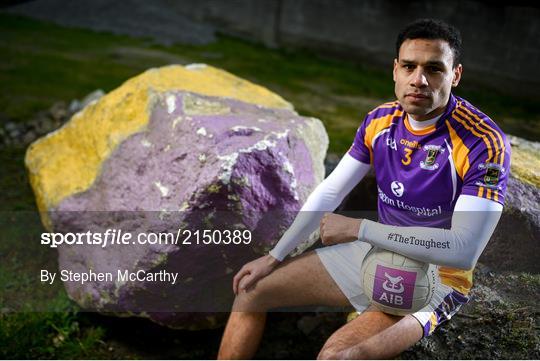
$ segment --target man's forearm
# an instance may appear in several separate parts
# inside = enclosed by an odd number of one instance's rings
[[[408,257],[433,264],[465,269],[473,268],[495,229],[502,211],[502,206],[497,203],[475,197],[465,196],[458,199],[452,218],[452,229],[443,229],[427,227],[405,227],[386,225],[367,220],[363,221],[358,234],[359,239],[374,245],[403,255]]]
[[[362,219],[351,218],[336,214],[330,213],[326,213],[322,218],[320,224],[320,235],[323,245],[330,245],[349,242],[357,240]]]
[[[364,220],[358,234],[358,239],[365,241],[375,246],[392,251],[417,260],[429,263],[465,269],[469,269],[473,267],[474,253],[474,249],[465,247],[466,242],[460,241],[464,236],[458,232],[454,231],[435,228],[421,227],[402,227],[386,225],[368,220]]]

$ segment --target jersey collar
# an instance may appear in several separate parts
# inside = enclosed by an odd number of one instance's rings
[[[457,101],[454,95],[451,93],[447,104],[445,110],[436,123],[424,129],[418,130],[414,130],[410,124],[408,114],[405,114],[403,119],[405,126],[409,132],[415,135],[424,135],[429,134],[436,130],[442,125],[443,125],[446,119],[453,111],[456,105]]]

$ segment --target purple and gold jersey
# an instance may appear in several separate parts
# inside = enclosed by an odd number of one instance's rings
[[[364,163],[371,163],[375,171],[378,188],[378,214],[380,223],[398,226],[421,226],[450,229],[453,210],[459,195],[470,195],[489,199],[503,204],[510,167],[510,146],[504,134],[494,122],[464,99],[451,95],[445,111],[435,124],[418,132],[410,126],[407,114],[397,101],[384,104],[369,113],[358,130],[348,154]],[[439,273],[443,282],[466,294],[472,285],[472,270],[465,271],[447,267],[439,267]]]

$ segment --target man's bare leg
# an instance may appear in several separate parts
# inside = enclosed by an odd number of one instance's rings
[[[319,359],[390,359],[396,356],[413,345],[421,339],[423,334],[423,330],[419,322],[410,315],[404,317],[389,315],[370,307],[355,319],[339,329],[328,339],[318,356]]]
[[[256,352],[259,346],[263,333],[266,320],[266,312],[250,312],[232,311],[225,329],[218,354],[218,359],[250,359]]]
[[[271,308],[280,307],[310,305],[351,306],[348,300],[331,277],[315,252],[311,251],[300,256],[283,262],[270,274],[258,282],[254,288],[238,294],[235,300],[231,314],[224,332],[218,355],[218,359],[248,359],[253,357],[259,345],[263,332],[266,319],[266,311]]]

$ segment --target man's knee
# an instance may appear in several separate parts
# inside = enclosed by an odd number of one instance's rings
[[[261,280],[255,286],[245,291],[241,291],[236,295],[233,307],[233,311],[246,312],[266,312],[268,309],[280,306],[276,304],[276,296],[268,283]]]

